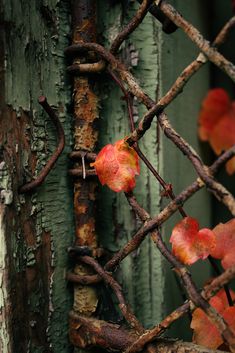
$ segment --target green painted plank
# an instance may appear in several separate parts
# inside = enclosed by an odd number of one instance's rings
[[[180,30],[170,36],[162,33],[160,25],[148,14],[144,21],[123,45],[122,57],[127,50],[129,44],[133,44],[139,55],[138,65],[131,69],[142,86],[152,98],[156,99],[166,92],[177,76],[196,56],[198,51]],[[156,324],[163,316],[183,301],[169,266],[161,257],[148,238],[138,251],[123,262],[120,277],[126,289],[128,300],[132,304],[137,315],[146,327]],[[188,161],[166,138],[161,135],[160,146],[157,141],[156,121],[152,126],[151,131],[147,132],[141,143],[144,152],[165,179],[173,184],[176,193],[178,193],[195,179],[196,175]],[[122,195],[117,195],[103,188],[100,204],[100,237],[104,245],[112,250],[118,248],[126,242],[140,225],[134,219]],[[192,80],[185,89],[183,94],[167,109],[171,121],[176,130],[189,140],[197,151],[201,152],[201,147],[197,138],[197,115],[200,107],[200,103],[209,86],[209,70],[206,66]],[[107,81],[102,87],[103,102],[100,146],[124,137],[128,132],[127,114],[125,104],[119,98],[121,94],[119,89]],[[142,164],[141,173],[135,191],[138,201],[153,215],[157,214],[167,201],[160,198],[160,187]],[[107,4],[100,6],[101,31],[106,47],[121,27],[122,16],[120,6],[111,6]],[[206,9],[205,2],[199,1],[184,2],[176,1],[172,3],[190,20],[207,35],[208,29],[206,23]],[[202,226],[210,226],[210,198],[206,192],[202,191],[187,204],[186,208],[190,215],[198,218]],[[209,274],[208,266],[203,267],[203,277],[201,273],[201,265],[193,267],[194,278],[202,284]],[[180,218],[176,215],[162,229],[164,239],[169,235],[173,226]],[[138,5],[131,3],[127,9],[128,16],[125,21],[133,14]],[[172,334],[188,336],[185,332],[185,324],[182,329],[178,327]],[[138,106],[138,114],[140,118],[145,111],[143,107]]]
[[[210,78],[209,65],[205,65],[198,73],[193,76],[185,87],[183,91],[167,109],[168,116],[173,126],[182,137],[191,144],[196,151],[200,154],[206,163],[208,162],[207,152],[199,141],[197,135],[197,118],[202,100],[209,88]],[[167,91],[184,68],[196,58],[199,52],[195,45],[194,45],[179,28],[175,33],[169,36],[162,34],[162,41],[161,72],[161,94]],[[165,136],[161,136],[161,156],[160,171],[166,181],[172,183],[176,195],[194,181],[197,175],[191,164],[183,154]],[[208,6],[208,2],[195,0],[188,2],[183,2],[176,0],[172,3],[184,17],[200,30],[205,37],[208,38],[208,26],[207,22]],[[211,227],[211,200],[210,195],[206,190],[202,190],[192,197],[185,205],[185,210],[189,215],[198,219],[201,227]],[[170,312],[182,302],[182,296],[179,291],[174,275],[170,269],[169,265],[165,265],[166,270],[165,307],[166,312]],[[199,286],[202,286],[210,276],[210,269],[206,261],[200,261],[191,267],[193,278]],[[186,321],[182,319],[174,328],[171,333],[175,335],[188,339],[190,335]],[[171,233],[172,228],[180,219],[180,214],[174,216],[164,225],[163,232],[164,238],[168,239]],[[166,203],[165,199],[162,204]]]
[[[50,0],[46,1],[3,1],[4,17],[5,22],[9,24],[10,28],[6,34],[6,64],[5,81],[6,89],[5,96],[6,102],[12,109],[16,111],[20,120],[22,110],[31,117],[33,124],[31,131],[31,148],[37,157],[36,171],[39,172],[56,146],[56,139],[54,127],[37,102],[38,96],[42,94],[46,95],[50,103],[59,109],[59,116],[64,128],[66,139],[66,147],[58,162],[44,183],[32,197],[32,208],[31,215],[32,219],[36,219],[36,234],[34,234],[34,245],[28,248],[25,243],[20,256],[27,257],[27,268],[38,266],[35,256],[39,248],[45,252],[43,239],[50,236],[50,261],[47,265],[51,272],[47,289],[41,283],[32,291],[28,301],[27,311],[39,317],[39,313],[45,311],[46,302],[49,302],[48,317],[44,317],[44,322],[47,322],[47,331],[43,333],[47,346],[43,345],[40,341],[28,342],[28,353],[49,352],[46,347],[51,346],[51,352],[55,353],[70,352],[70,347],[68,340],[68,312],[72,304],[72,294],[65,279],[65,273],[69,266],[67,252],[67,248],[71,245],[74,231],[73,226],[73,202],[71,180],[67,178],[68,156],[72,142],[71,123],[72,119],[68,112],[67,108],[71,101],[71,91],[66,72],[66,65],[63,52],[69,41],[70,26],[69,5],[67,1]],[[19,242],[15,242],[15,247],[12,251],[18,253]],[[24,266],[19,265],[18,270],[23,276]],[[28,155],[24,156],[26,169],[28,162]],[[35,322],[35,330],[39,328]]]

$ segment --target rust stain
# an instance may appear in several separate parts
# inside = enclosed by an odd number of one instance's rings
[[[74,112],[74,150],[93,152],[97,144],[98,133],[95,125],[98,118],[98,98],[94,91],[94,80],[90,77],[83,75],[74,78],[73,96]],[[92,180],[75,179],[74,184],[74,203],[75,225],[75,244],[79,246],[85,245],[93,249],[97,247],[97,242],[95,228],[95,193],[96,183]],[[96,2],[92,1],[77,0],[72,2],[73,44],[89,41],[96,42]],[[93,286],[86,286],[78,284],[74,286],[74,310],[79,313],[87,317],[94,316],[97,308],[98,300],[97,292]],[[90,268],[83,264],[79,263],[74,267],[74,272],[79,275],[93,274]],[[74,59],[74,63],[78,63],[94,62],[97,58],[92,52],[85,57],[80,56]],[[80,347],[86,347],[87,343],[90,340],[89,333],[84,340],[84,334],[76,336],[76,345]],[[71,322],[70,331],[70,338],[72,343],[75,343],[72,334],[74,328]],[[78,162],[75,167],[79,166]],[[81,332],[79,328],[78,332]]]
[[[81,214],[86,214],[88,208],[87,205],[83,204],[78,204],[77,207],[77,212]]]
[[[98,116],[97,103],[98,105],[98,99],[96,95],[91,88],[88,79],[83,77],[78,79],[78,78],[74,80],[74,107],[76,116],[77,116],[81,119],[85,120],[88,122],[94,121]]]
[[[94,131],[94,128],[92,124],[87,123],[79,126],[75,126],[75,130],[74,135],[75,140],[74,149],[77,150],[82,150],[93,151],[97,141],[98,132]]]
[[[97,247],[97,243],[95,229],[95,222],[94,218],[90,218],[88,222],[82,225],[76,229],[76,236],[79,243],[79,245],[88,245],[93,248]]]
[[[97,307],[98,301],[97,292],[95,288],[91,286],[77,285],[75,285],[76,295],[74,298],[74,310],[81,314],[89,317],[93,315],[95,312]],[[76,269],[75,268],[75,273],[77,273]]]
[[[95,121],[98,117],[98,98],[92,90],[91,86],[87,78],[79,77],[74,80],[74,103],[75,125],[75,132],[74,130],[75,143],[74,150],[84,150],[93,151],[95,147],[97,140],[98,135],[97,131],[94,126]]]
[[[80,25],[74,30],[73,37],[73,44],[81,42],[86,41],[86,33],[94,33],[96,32],[96,28],[94,24],[95,23],[95,19],[90,18],[88,19],[84,19]]]

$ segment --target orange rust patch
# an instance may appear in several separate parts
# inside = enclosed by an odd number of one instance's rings
[[[95,192],[97,187],[97,182],[95,181],[96,182],[91,182],[90,184],[89,199],[90,200],[95,201],[95,196],[96,196]]]
[[[95,38],[96,28],[94,24],[96,23],[93,18],[88,18],[90,19],[84,19],[82,23],[74,30],[73,35],[73,44],[74,44],[85,41],[84,40],[84,33],[94,33],[94,39],[90,38],[90,41],[95,41]]]
[[[98,105],[98,99],[96,95],[91,89],[90,85],[87,79],[85,78],[78,78],[80,79],[75,79],[74,86],[74,104],[75,118],[81,119],[90,122],[94,121],[98,116],[97,103]]]
[[[93,151],[97,141],[98,132],[94,130],[93,126],[89,124],[85,124],[84,126],[76,127],[75,128],[74,136],[76,143],[75,141],[74,149],[77,150],[83,150]]]
[[[79,285],[75,285],[74,289],[74,302],[73,306],[75,311],[76,310],[80,315],[90,316],[96,312],[98,301],[96,290],[94,287],[88,286]]]
[[[86,213],[88,209],[87,205],[83,204],[80,204],[76,203],[76,208],[78,213],[80,214],[84,214]]]
[[[83,224],[76,228],[76,235],[79,245],[87,245],[91,247],[97,247],[97,243],[95,231],[95,222],[94,218],[90,218],[87,223]]]

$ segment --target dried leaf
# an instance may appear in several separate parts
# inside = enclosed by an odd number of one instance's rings
[[[235,218],[232,219],[225,224],[221,223],[214,228],[213,231],[215,235],[216,239],[216,246],[212,249],[211,253],[210,253],[212,257],[222,260],[221,263],[224,269],[226,269],[230,267],[235,264]]]
[[[99,153],[94,163],[90,166],[94,166],[97,174],[102,185],[106,184],[111,189],[116,192],[124,191],[127,192],[131,191],[135,186],[135,176],[139,174],[140,170],[139,163],[139,158],[137,154],[134,149],[127,144],[124,139],[118,141],[113,145],[109,144],[104,147]]]
[[[225,151],[231,147],[235,144],[235,103],[231,101],[226,91],[220,88],[216,88],[209,91],[207,95],[202,104],[202,108],[199,115],[199,136],[202,141],[208,141],[210,144],[214,152],[218,155]],[[235,171],[235,161],[232,157],[233,160],[228,161],[226,165],[226,170],[231,176]]]
[[[193,337],[193,342],[200,345],[213,349],[217,349],[223,342],[223,340],[217,328],[210,320],[203,310],[198,308],[193,312],[191,324],[191,328],[194,330]],[[223,317],[229,326],[231,330],[235,333],[235,307],[229,307],[228,301],[224,290],[222,288],[216,295],[211,298],[209,302],[211,306],[215,308]],[[235,293],[230,289],[230,293],[233,300],[235,299]]]
[[[199,225],[197,220],[190,217],[186,217],[176,225],[173,230],[170,240],[172,244],[172,252],[182,263],[190,265],[198,260],[207,258],[210,253],[215,246],[215,236],[213,232],[209,229],[205,228],[199,230]]]

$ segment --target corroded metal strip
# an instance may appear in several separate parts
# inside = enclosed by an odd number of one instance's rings
[[[97,142],[98,133],[95,126],[98,115],[98,98],[94,91],[94,83],[91,75],[80,75],[74,77],[73,93],[74,115],[74,152],[91,153],[93,152]],[[97,241],[95,229],[95,220],[94,216],[95,210],[95,197],[96,181],[92,178],[82,180],[84,165],[87,170],[85,174],[89,175],[89,163],[87,159],[82,160],[82,157],[75,162],[75,170],[81,170],[78,178],[74,179],[74,203],[75,225],[75,237],[76,235],[75,245],[82,247],[86,246],[94,250],[97,246]],[[96,40],[96,2],[89,0],[74,0],[72,3],[72,16],[73,44]],[[96,290],[91,286],[80,283],[74,285],[74,303],[73,308],[79,314],[89,317],[95,313],[98,301]],[[86,55],[79,55],[73,60],[73,64],[80,65],[88,63],[93,63],[97,60],[90,52]],[[79,276],[88,276],[92,275],[92,271],[84,264],[78,263],[74,269],[74,273]]]

